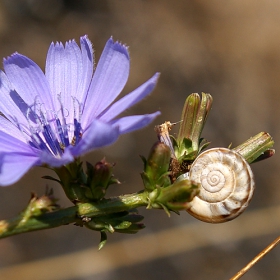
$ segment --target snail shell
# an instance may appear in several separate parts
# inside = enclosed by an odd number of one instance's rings
[[[201,184],[200,192],[189,204],[189,206],[187,210],[191,215],[200,220],[211,223],[222,223],[233,219],[242,213],[248,205],[252,197],[255,186],[252,170],[246,160],[238,153],[236,151],[225,148],[214,148],[205,151],[198,156],[191,166],[188,176],[190,180]]]

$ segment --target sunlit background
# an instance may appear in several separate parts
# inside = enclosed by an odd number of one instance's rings
[[[131,58],[131,68],[129,80],[123,94],[127,93],[140,85],[156,72],[161,72],[159,83],[152,95],[130,110],[129,114],[151,113],[160,110],[162,114],[155,123],[144,129],[121,137],[117,143],[110,147],[87,155],[84,159],[93,163],[105,156],[107,161],[116,163],[114,174],[123,183],[118,186],[112,186],[109,195],[116,195],[135,192],[143,188],[139,174],[143,167],[139,155],[147,155],[156,138],[153,126],[168,120],[175,122],[180,120],[181,110],[186,97],[193,92],[209,92],[214,98],[213,107],[203,134],[211,143],[211,147],[237,145],[261,131],[267,131],[274,137],[276,154],[272,159],[253,165],[257,185],[254,197],[247,211],[240,217],[228,223],[217,225],[205,224],[184,213],[179,216],[173,214],[169,219],[163,211],[139,209],[145,217],[146,229],[133,236],[117,234],[109,235],[108,243],[102,251],[98,252],[99,233],[71,225],[49,230],[29,233],[0,240],[0,279],[96,280],[137,279],[228,279],[280,234],[280,164],[277,152],[279,148],[280,86],[280,1],[251,0],[220,1],[197,0],[193,1],[117,0],[1,0],[0,5],[0,57],[5,57],[16,51],[30,57],[44,69],[47,49],[52,41],[66,41],[87,34],[94,45],[96,55],[98,59],[109,36],[129,46]],[[0,219],[10,218],[19,213],[26,205],[32,191],[42,196],[47,185],[53,189],[61,207],[71,206],[59,185],[40,178],[44,175],[52,175],[51,171],[35,168],[13,186],[0,189]],[[242,278],[249,280],[280,279],[280,246],[270,253]]]

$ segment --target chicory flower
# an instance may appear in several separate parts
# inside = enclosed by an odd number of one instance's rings
[[[4,71],[0,72],[0,135],[0,185],[4,186],[14,183],[24,175],[31,167],[43,165],[58,167],[74,161],[78,157],[92,150],[111,144],[117,140],[120,135],[142,128],[152,122],[159,112],[150,114],[129,116],[117,118],[124,111],[147,96],[155,87],[159,74],[156,74],[143,84],[129,94],[114,102],[124,87],[128,78],[130,61],[127,47],[110,38],[106,44],[97,66],[94,71],[94,57],[91,43],[86,35],[80,38],[80,48],[74,40],[68,41],[64,47],[62,43],[50,44],[46,60],[45,75],[36,63],[27,57],[18,53],[13,54],[4,60]]]

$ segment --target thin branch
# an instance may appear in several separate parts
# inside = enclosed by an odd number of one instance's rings
[[[280,240],[280,236],[277,238],[268,246],[262,251],[252,260],[243,268],[236,274],[231,278],[229,279],[231,280],[235,280],[239,279],[260,260],[268,253],[279,244]]]

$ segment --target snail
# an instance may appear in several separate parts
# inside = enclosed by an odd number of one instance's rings
[[[192,164],[188,173],[181,175],[178,179],[184,177],[201,184],[200,192],[190,203],[189,201],[187,212],[196,218],[205,222],[214,223],[220,223],[232,220],[241,214],[247,207],[253,195],[255,185],[252,171],[246,160],[236,151],[225,148],[214,148],[202,152],[195,160]]]

